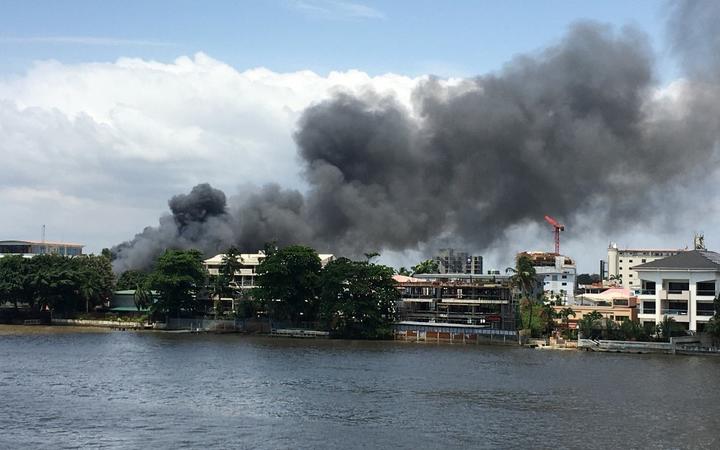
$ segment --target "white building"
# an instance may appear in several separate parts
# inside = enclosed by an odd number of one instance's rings
[[[56,254],[64,256],[74,256],[81,255],[84,245],[75,243],[55,242],[17,240],[16,240],[0,240],[0,257],[12,255],[19,255],[29,258],[37,255],[46,254]]]
[[[240,269],[235,272],[235,279],[236,287],[243,290],[250,289],[256,286],[255,281],[257,274],[256,269],[265,257],[265,253],[262,251],[259,252],[250,254],[241,254],[236,257],[241,265]],[[204,261],[204,264],[210,275],[219,276],[225,254],[218,254]],[[319,257],[323,267],[328,263],[334,259],[334,255],[330,254],[320,254]]]
[[[635,266],[651,262],[660,259],[675,255],[688,249],[619,249],[616,243],[611,243],[608,248],[608,279],[618,280],[620,285],[625,288],[635,291],[641,289],[641,284],[637,273],[634,269]]]
[[[638,318],[641,322],[649,322],[660,323],[664,316],[670,316],[678,323],[693,331],[702,331],[714,313],[713,301],[720,285],[720,253],[704,250],[682,251],[672,256],[642,264],[634,267],[640,279],[641,288],[638,292],[639,307]]]
[[[573,260],[566,256],[553,253],[543,252],[525,252],[531,258],[533,265],[538,276],[542,281],[544,293],[549,297],[553,297],[559,295],[564,303],[573,303],[576,283],[576,266]]]

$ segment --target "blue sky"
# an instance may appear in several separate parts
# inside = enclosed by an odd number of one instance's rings
[[[112,61],[123,55],[168,62],[181,55],[190,55],[200,51],[240,69],[262,66],[281,72],[307,69],[322,73],[334,70],[360,69],[373,75],[391,72],[414,76],[429,73],[445,76],[464,76],[485,73],[499,68],[515,54],[536,50],[560,38],[570,23],[580,19],[590,19],[621,26],[631,23],[648,33],[658,54],[666,54],[662,31],[665,19],[664,3],[651,0],[620,1],[616,0],[592,1],[551,0],[539,1],[458,1],[446,2],[421,0],[373,1],[316,0],[214,1],[169,0],[141,1],[88,0],[69,1],[3,0],[0,4],[0,72],[21,73],[36,60],[54,59],[64,63]],[[660,78],[667,79],[674,75],[669,58],[661,58]]]

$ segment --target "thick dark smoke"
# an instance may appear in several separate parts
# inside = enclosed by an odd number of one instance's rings
[[[368,250],[400,250],[416,248],[447,237],[475,248],[485,248],[501,240],[509,227],[537,221],[547,213],[570,223],[590,209],[599,226],[655,218],[660,210],[654,200],[680,182],[712,174],[720,133],[717,64],[705,64],[691,48],[696,42],[683,32],[699,21],[714,29],[720,19],[717,6],[709,9],[706,3],[699,13],[690,2],[676,7],[668,25],[674,48],[687,70],[687,79],[669,95],[662,94],[654,75],[654,56],[644,35],[631,27],[620,31],[592,23],[576,24],[561,42],[537,54],[518,57],[496,73],[450,85],[431,78],[414,91],[411,112],[390,97],[338,95],[305,110],[295,136],[309,189],[305,195],[272,184],[244,198],[232,198],[226,211],[223,194],[207,185],[197,186],[188,196],[177,196],[169,202],[173,216],[162,218],[159,228],[149,228],[117,249],[116,269],[147,266],[156,254],[166,247],[196,247],[210,254],[234,245],[252,252],[268,241],[311,244],[320,250],[356,255]],[[717,41],[711,50],[701,50],[700,55],[717,54]]]

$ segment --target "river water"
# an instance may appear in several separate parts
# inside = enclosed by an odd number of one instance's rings
[[[283,448],[684,448],[720,448],[720,357],[652,356],[530,350],[507,347],[259,338],[236,335],[189,335],[142,332],[83,332],[57,329],[26,334],[0,330],[0,448]]]

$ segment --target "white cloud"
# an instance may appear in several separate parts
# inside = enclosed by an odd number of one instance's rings
[[[186,191],[196,183],[208,181],[232,194],[242,185],[278,182],[287,187],[303,188],[292,134],[303,109],[341,89],[356,93],[371,89],[382,94],[392,94],[409,107],[411,91],[421,79],[392,74],[373,77],[361,71],[332,72],[324,76],[308,71],[278,73],[262,68],[239,71],[202,53],[167,63],[126,58],[110,63],[63,64],[55,61],[39,62],[22,76],[0,80],[0,155],[4,161],[0,187],[0,201],[3,205],[0,228],[7,236],[34,238],[41,224],[48,223],[48,238],[64,238],[89,244],[91,251],[113,244],[154,223],[171,195]]]

